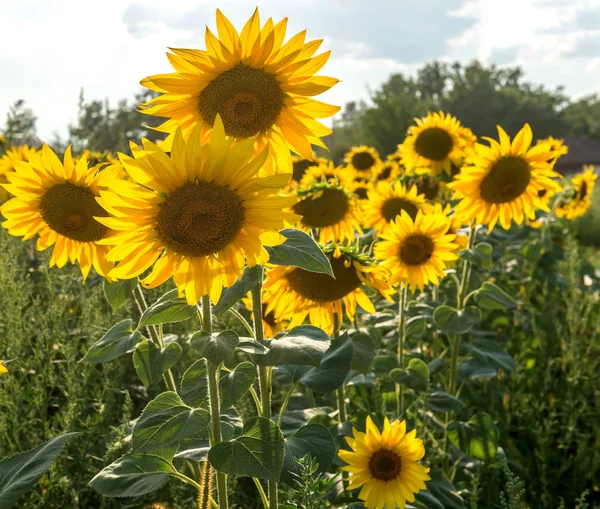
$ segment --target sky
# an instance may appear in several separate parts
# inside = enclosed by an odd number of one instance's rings
[[[307,40],[324,39],[323,48],[332,50],[331,58],[320,74],[336,77],[342,81],[318,99],[340,106],[351,100],[367,99],[394,72],[411,74],[424,63],[433,60],[469,62],[475,59],[500,66],[522,66],[527,80],[553,88],[563,84],[567,93],[574,98],[600,92],[600,0],[293,0],[220,0],[95,0],[0,0],[0,126],[10,104],[24,98],[38,117],[38,130],[40,138],[50,140],[55,132],[65,137],[68,123],[76,121],[78,97],[82,87],[86,99],[108,99],[112,104],[123,98],[131,99],[140,89],[139,81],[145,76],[172,71],[165,54],[168,47],[204,48],[204,29],[207,24],[216,34],[215,11],[219,7],[239,30],[258,5],[263,23],[270,15],[276,20],[288,16],[288,36],[307,28]]]

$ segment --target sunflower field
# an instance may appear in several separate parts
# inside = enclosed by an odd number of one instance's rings
[[[167,55],[174,72],[149,76],[141,82],[150,91],[139,112],[160,121],[152,135],[118,153],[28,146],[0,137],[0,453],[0,508],[295,509],[345,508],[354,509],[600,508],[600,257],[596,248],[581,244],[574,225],[592,221],[597,175],[591,165],[567,179],[554,166],[570,150],[560,138],[537,137],[528,123],[481,138],[453,114],[433,109],[415,120],[387,156],[369,145],[356,145],[339,160],[329,158],[326,143],[333,131],[321,123],[341,110],[315,98],[338,83],[338,79],[317,74],[331,56],[302,32],[286,38],[286,20],[260,22],[258,9],[239,31],[220,10],[216,14],[217,34],[206,28],[206,49],[171,49]]]

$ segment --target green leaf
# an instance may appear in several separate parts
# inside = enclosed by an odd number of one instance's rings
[[[108,282],[108,280],[104,280],[103,287],[106,299],[112,308],[113,312],[126,302],[128,298],[133,292],[139,283],[137,278],[133,278],[114,282],[112,283]]]
[[[174,392],[166,392],[161,394],[148,404],[137,421],[133,431],[133,452],[145,452],[180,444],[181,440],[192,437],[205,436],[204,432],[210,422],[210,415],[206,409],[194,409],[184,404],[180,397]]]
[[[410,318],[406,321],[405,328],[405,333],[408,338],[419,338],[424,336],[427,326],[427,320],[426,316],[422,315],[418,315]]]
[[[239,341],[239,336],[234,330],[226,330],[219,333],[215,333],[211,334],[205,331],[200,331],[194,334],[191,339],[191,346],[210,362],[217,365],[233,356],[235,349],[238,345]]]
[[[513,358],[499,345],[494,342],[480,340],[476,345],[463,342],[461,346],[466,349],[476,359],[486,364],[494,367],[503,369],[509,372],[516,372],[516,366]]]
[[[239,339],[240,340],[237,346],[238,350],[254,355],[265,355],[269,353],[269,349],[262,343],[252,338],[244,337]]]
[[[429,384],[429,369],[426,363],[420,359],[414,358],[409,361],[407,369],[402,369],[396,368],[389,373],[392,380],[397,383],[402,384],[417,391],[427,391]]]
[[[139,344],[133,355],[133,360],[134,366],[139,377],[143,384],[147,387],[159,381],[164,373],[177,362],[182,352],[181,346],[177,343],[169,343],[164,349],[160,349],[151,340],[146,340]]]
[[[146,454],[127,454],[103,469],[90,481],[90,486],[103,496],[112,497],[137,497],[161,488],[169,481],[169,475],[177,473],[171,462],[159,456]]]
[[[281,423],[281,429],[284,436],[289,436],[293,434],[313,419],[318,418],[328,419],[330,418],[328,414],[332,410],[328,407],[317,407],[313,408],[293,410],[289,410],[285,412]]]
[[[329,336],[325,332],[318,328],[310,325],[302,325],[293,328],[285,335],[275,340],[268,340],[263,343],[269,350],[268,354],[257,357],[254,359],[257,364],[270,366],[291,365],[306,365],[319,366],[321,360],[331,344]]]
[[[240,475],[279,482],[284,457],[284,440],[280,430],[272,420],[262,417],[252,417],[244,425],[242,436],[228,442],[222,442],[215,445],[209,451],[208,458],[212,466],[220,472],[230,475]]]
[[[266,246],[270,256],[269,263],[282,266],[295,266],[311,272],[322,273],[334,277],[330,262],[319,246],[308,234],[296,229],[283,229],[280,233],[288,239],[284,243],[274,247]]]
[[[327,471],[330,467],[334,459],[336,451],[336,446],[333,438],[330,432],[325,426],[318,424],[309,424],[301,428],[291,436],[285,439],[285,451],[284,464],[282,472],[282,480],[293,485],[297,478],[293,474],[300,475],[300,469],[296,461],[309,454],[315,458],[319,466],[317,472],[321,473]]]
[[[90,363],[97,363],[108,362],[134,350],[142,338],[141,333],[137,330],[132,330],[132,319],[126,319],[116,324],[98,341],[94,344],[86,354],[83,360]]]
[[[185,299],[169,297],[174,294],[170,292],[162,297],[148,308],[143,314],[138,325],[138,330],[144,326],[169,323],[174,323],[184,321],[196,315],[197,311],[196,306],[189,306]]]
[[[202,407],[208,398],[208,391],[207,372],[206,359],[200,359],[189,367],[184,374],[180,384],[180,393],[183,401],[187,404],[193,407]]]
[[[61,453],[67,439],[79,433],[68,433],[53,438],[37,447],[0,460],[0,507],[7,509],[13,505],[20,496],[28,492],[50,468],[52,464]]]
[[[481,318],[479,309],[474,306],[469,306],[461,311],[446,305],[441,305],[435,309],[434,316],[434,321],[439,328],[445,333],[450,335],[467,333],[472,327],[478,324]]]
[[[435,412],[447,412],[458,411],[462,406],[462,402],[457,398],[443,391],[436,391],[427,395],[425,402],[426,407]]]
[[[475,299],[478,305],[485,309],[492,310],[496,310],[511,309],[517,306],[517,302],[509,295],[496,285],[485,281],[475,296]]]
[[[479,255],[480,259],[479,263],[481,267],[487,269],[491,266],[492,260],[492,255],[493,249],[490,244],[485,242],[481,242],[475,246],[474,251]]]
[[[239,401],[249,390],[257,378],[257,373],[256,366],[249,362],[243,362],[235,367],[233,371],[229,373],[224,373],[220,380],[221,398],[221,410],[227,409]]]
[[[498,446],[496,432],[491,415],[482,412],[475,415],[467,422],[457,422],[451,423],[448,427],[448,437],[455,446],[470,456],[479,459],[487,461],[495,459]]]
[[[368,335],[360,332],[352,335],[353,350],[352,369],[365,373],[368,371],[375,356],[375,347],[373,339]]]
[[[426,483],[427,489],[420,492],[416,495],[416,499],[420,507],[424,506],[430,509],[465,509],[464,501],[452,484],[445,475],[441,469],[437,468],[432,468],[430,474],[431,480]]]
[[[235,282],[234,285],[229,288],[224,289],[222,294],[218,302],[213,308],[213,314],[216,316],[220,316],[243,298],[243,297],[260,283],[263,272],[261,266],[257,265],[253,267],[247,267],[244,272],[241,279]]]

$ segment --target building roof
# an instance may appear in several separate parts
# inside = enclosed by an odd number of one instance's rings
[[[581,138],[574,136],[565,136],[563,140],[569,151],[567,154],[559,158],[555,166],[556,170],[561,173],[567,173],[575,171],[579,171],[584,164],[596,165],[600,165],[600,141]]]

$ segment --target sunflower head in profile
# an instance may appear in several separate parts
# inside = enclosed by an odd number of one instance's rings
[[[309,167],[318,166],[329,163],[326,158],[313,156],[313,159],[306,159],[295,155],[292,159],[292,163],[293,167],[292,172],[292,182],[299,184]]]
[[[488,231],[492,230],[499,220],[504,229],[510,228],[512,220],[521,225],[525,217],[535,220],[535,209],[549,210],[540,195],[540,191],[554,193],[560,190],[560,185],[553,179],[559,176],[548,162],[551,154],[547,144],[541,144],[531,148],[532,132],[530,127],[527,123],[515,137],[512,143],[506,132],[498,125],[499,141],[488,139],[490,146],[477,144],[474,153],[460,172],[448,186],[454,192],[453,199],[461,200],[456,208],[456,213],[464,218],[465,223],[474,219],[477,223],[488,225]]]
[[[255,138],[257,154],[267,147],[269,156],[265,163],[265,173],[270,174],[275,172],[292,173],[292,162],[290,149],[308,160],[312,157],[311,144],[326,148],[320,138],[329,135],[332,131],[315,119],[328,117],[339,111],[339,107],[326,104],[311,98],[331,88],[339,80],[315,75],[326,63],[330,54],[329,50],[314,57],[323,40],[305,42],[305,30],[284,42],[287,23],[287,17],[275,24],[271,18],[261,27],[258,8],[239,33],[219,9],[216,14],[218,37],[206,28],[206,50],[174,49],[167,55],[176,72],[151,76],[141,81],[143,86],[162,94],[141,106],[142,113],[169,118],[158,130],[169,134],[164,149],[169,151],[175,130],[180,127],[186,140],[197,124],[201,126],[200,132],[203,144],[208,139],[218,114],[221,118],[227,135],[238,140]]]
[[[107,215],[96,200],[102,190],[114,185],[120,168],[113,167],[99,171],[99,167],[88,168],[85,158],[79,159],[76,164],[72,158],[70,146],[65,152],[62,162],[48,146],[44,145],[41,151],[30,153],[27,162],[20,160],[14,161],[15,171],[5,174],[9,183],[3,185],[13,197],[0,207],[0,211],[6,220],[2,225],[13,235],[23,237],[24,241],[38,235],[36,247],[40,251],[54,246],[49,266],[63,267],[67,262],[79,263],[84,281],[93,265],[100,275],[107,277],[113,265],[105,257],[108,248],[98,244],[114,233],[95,218]]]
[[[385,182],[378,182],[374,189],[369,192],[368,199],[362,205],[364,226],[368,226],[373,228],[379,232],[388,227],[390,223],[400,217],[403,210],[414,220],[419,210],[425,203],[425,197],[418,193],[417,187],[413,185],[409,191],[405,185],[400,182],[392,183]]]
[[[313,234],[321,243],[353,241],[357,232],[362,233],[360,211],[356,197],[348,190],[334,182],[322,180],[314,183],[309,187],[296,189],[299,200],[291,210],[300,217],[296,227]]]
[[[450,226],[450,219],[444,214],[426,214],[420,211],[414,221],[406,211],[402,211],[401,217],[391,222],[389,227],[379,235],[383,240],[376,243],[373,249],[375,257],[382,260],[382,265],[390,272],[390,283],[395,284],[402,283],[408,285],[413,292],[416,288],[422,289],[430,283],[439,285],[439,278],[445,276],[445,270],[451,262],[458,258],[457,251],[459,247],[455,242],[456,235],[448,233]]]
[[[352,437],[345,437],[350,450],[339,450],[339,456],[347,465],[341,468],[349,473],[349,490],[361,488],[359,496],[367,509],[404,508],[407,502],[411,503],[415,501],[414,495],[426,488],[425,482],[430,480],[429,470],[418,462],[424,457],[425,451],[422,439],[416,438],[416,429],[406,433],[406,421],[390,421],[386,418],[381,432],[369,416],[366,421],[366,432],[361,432],[354,428]]]
[[[321,328],[331,334],[334,330],[334,315],[337,316],[338,328],[342,324],[344,311],[350,322],[354,321],[357,305],[369,313],[374,313],[375,309],[370,299],[361,287],[364,285],[377,291],[390,301],[392,289],[387,282],[387,272],[365,253],[360,253],[356,246],[342,247],[331,244],[324,249],[331,264],[335,279],[326,274],[310,272],[297,267],[274,267],[267,270],[265,285],[267,312],[273,312],[277,320],[290,320],[290,327],[302,324],[308,316],[311,324]]]
[[[273,338],[278,333],[286,329],[289,322],[286,320],[277,320],[273,311],[267,311],[267,305],[266,300],[268,299],[268,295],[263,292],[263,297],[265,300],[262,305],[262,316],[264,336],[266,338]],[[253,306],[252,296],[250,292],[242,300],[242,302],[246,308],[246,309],[250,311],[252,320],[254,320],[253,313],[252,314]]]
[[[418,170],[428,168],[434,173],[439,173],[443,171],[450,174],[452,163],[458,164],[463,157],[465,142],[460,122],[454,117],[449,114],[431,112],[424,118],[415,119],[416,125],[411,126],[404,141],[399,147],[401,155],[401,161],[408,171]]]
[[[210,295],[214,302],[218,301],[223,287],[230,287],[242,274],[246,261],[249,266],[268,261],[268,253],[263,246],[278,244],[285,240],[278,232],[286,221],[297,221],[297,215],[282,211],[296,202],[296,198],[279,194],[278,190],[288,184],[290,173],[261,178],[257,176],[267,156],[266,150],[254,159],[253,138],[232,146],[233,138],[226,137],[222,121],[217,117],[210,143],[202,146],[200,140],[200,126],[185,142],[181,130],[176,131],[171,152],[168,156],[162,149],[147,140],[143,140],[143,149],[131,143],[133,158],[120,154],[121,160],[133,182],[122,181],[102,193],[99,202],[112,216],[98,219],[105,225],[119,232],[103,242],[113,246],[106,257],[119,264],[110,272],[113,277],[123,279],[136,277],[152,267],[152,271],[141,281],[145,287],[152,288],[162,284],[172,276],[180,292],[186,296],[188,303],[195,304],[203,295]]]
[[[561,156],[566,155],[569,151],[568,146],[564,144],[564,139],[557,139],[551,136],[548,137],[537,141],[535,146],[546,145],[551,154],[548,160],[549,164],[554,164]]]
[[[346,169],[340,167],[336,167],[331,161],[326,161],[326,162],[308,167],[299,184],[299,189],[309,189],[314,185],[321,182],[326,182],[348,190],[352,188],[353,178],[353,174]]]
[[[555,211],[557,217],[565,218],[569,220],[572,220],[585,214],[588,209],[591,205],[591,199],[597,178],[597,174],[594,172],[594,168],[590,165],[585,165],[584,171],[573,177],[571,184],[572,188],[572,193],[570,199],[566,198],[560,198],[560,202],[557,205]]]
[[[370,179],[378,172],[382,163],[378,153],[374,148],[366,146],[359,146],[357,147],[353,147],[345,156],[344,160],[349,170],[354,171],[363,178]]]

